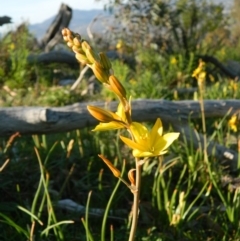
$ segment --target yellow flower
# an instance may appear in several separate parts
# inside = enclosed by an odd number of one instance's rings
[[[237,116],[235,115],[234,114],[228,122],[228,124],[230,128],[231,129],[235,132],[237,132],[238,128],[237,125],[238,119],[237,121]]]
[[[238,87],[238,83],[236,81],[232,80],[231,80],[229,84],[229,88],[235,91],[237,91]]]
[[[198,82],[198,84],[201,88],[205,82],[206,76],[205,66],[205,62],[203,62],[200,58],[199,65],[194,71],[192,75],[192,77],[196,78]]]
[[[129,83],[134,86],[138,85],[137,84],[137,81],[136,80],[132,78],[132,79],[129,80]]]
[[[170,62],[170,64],[175,65],[177,64],[177,60],[176,57],[172,56],[174,57],[171,57]]]
[[[215,80],[214,76],[211,74],[209,74],[209,78],[211,82],[214,82]]]
[[[12,42],[9,46],[10,51],[11,50],[14,50],[15,48],[15,44],[13,43]]]
[[[126,126],[126,117],[123,105],[121,104],[123,103],[119,103],[118,108],[116,113],[99,108],[97,109],[101,109],[101,110],[100,114],[104,113],[101,111],[103,110],[105,114],[107,111],[108,115],[111,115],[112,119],[109,121],[103,121],[98,125],[97,125],[93,131],[104,131],[118,129],[127,127]],[[91,114],[97,119],[101,121],[100,118],[96,118],[97,116],[95,115],[90,111]],[[89,109],[89,106],[88,107],[88,111],[91,107],[92,109],[91,105]],[[95,108],[97,108],[96,106]],[[103,118],[102,120],[104,120]]]
[[[124,44],[123,40],[119,40],[117,44],[116,43],[116,47],[117,49],[121,49],[124,45]]]
[[[199,75],[197,79],[198,80],[198,84],[201,85],[205,83],[206,76],[206,72],[203,72],[199,73]]]
[[[201,74],[203,72],[205,72],[205,62],[203,62],[200,58],[199,63],[198,67],[194,70],[194,71],[192,75],[192,77],[196,77],[194,78],[198,79],[200,73]]]
[[[158,117],[155,124],[150,132],[148,130],[145,126],[139,123],[135,122],[132,123],[130,129],[134,138],[134,141],[125,137],[121,136],[120,137],[123,142],[131,148],[133,149],[133,156],[138,157],[152,157],[161,155],[167,152],[167,148],[171,145],[173,141],[177,139],[179,135],[179,133],[168,133],[162,136],[163,130],[161,121]]]

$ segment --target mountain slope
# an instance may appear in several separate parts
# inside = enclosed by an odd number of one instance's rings
[[[97,9],[91,10],[83,10],[73,9],[73,15],[69,26],[71,30],[72,30],[82,34],[80,35],[86,36],[87,34],[86,30],[88,26],[95,17],[105,16],[109,15],[107,13],[102,10]],[[29,26],[29,30],[37,37],[35,38],[41,39],[53,21],[55,17],[55,16],[52,17],[48,19],[47,19],[41,23],[35,24]],[[95,22],[91,29],[93,31],[101,32],[102,26],[101,21],[97,22]]]

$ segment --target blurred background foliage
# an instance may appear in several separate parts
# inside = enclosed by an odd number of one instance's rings
[[[196,87],[196,83],[191,76],[192,71],[197,67],[199,58],[206,55],[215,57],[221,63],[227,65],[229,60],[238,62],[239,58],[237,49],[240,43],[238,31],[239,25],[239,18],[238,13],[239,3],[235,0],[232,6],[214,3],[206,0],[167,0],[121,1],[108,1],[105,7],[112,15],[108,16],[114,21],[108,21],[104,36],[98,37],[92,41],[98,51],[103,49],[118,56],[114,64],[117,71],[126,83],[131,94],[135,98],[172,98],[172,89]],[[61,87],[66,96],[59,94],[60,88],[56,88],[62,80],[70,79],[72,84],[77,78],[81,68],[71,68],[63,64],[30,64],[27,60],[30,54],[40,54],[41,50],[37,41],[28,30],[27,25],[23,24],[16,31],[7,33],[0,41],[1,58],[0,65],[0,83],[2,87],[6,86],[17,95],[11,102],[11,93],[1,88],[3,105],[23,105],[22,101],[15,101],[18,97],[27,101],[32,98],[23,98],[22,92],[25,95],[32,94],[39,105],[47,105],[46,98],[40,102],[42,90],[49,89],[43,93],[56,96],[55,101],[50,97],[49,105],[62,105],[85,99],[89,96],[88,86],[91,75],[90,70],[85,76],[81,84],[75,91],[70,91],[70,84]],[[228,77],[221,70],[209,62],[208,67],[210,88],[217,82],[227,81]],[[97,94],[92,98],[110,98],[104,89],[101,93],[98,89],[90,92]],[[240,74],[239,66],[235,62],[236,76]],[[192,97],[187,94],[186,98]],[[30,101],[29,105],[35,104]],[[66,50],[68,48],[60,46]]]
[[[155,1],[151,0],[143,1],[130,0],[128,1],[111,1],[106,8],[113,12],[115,21],[113,24],[113,31],[109,32],[113,38],[120,39],[125,43],[131,46],[135,51],[140,47],[155,47],[160,53],[169,54],[181,54],[188,56],[191,52],[205,54],[214,54],[222,45],[223,38],[227,39],[228,35],[227,29],[229,16],[224,13],[224,6],[220,4],[215,4],[210,1],[204,0],[159,0]]]
[[[105,26],[106,35],[93,39],[96,50],[117,53],[118,58],[114,64],[120,79],[125,82],[133,98],[172,98],[173,88],[186,88],[195,87],[196,83],[191,76],[192,71],[197,67],[200,56],[208,55],[215,57],[220,62],[226,64],[228,60],[235,61],[239,60],[237,49],[240,43],[238,31],[239,25],[239,18],[238,13],[239,3],[235,0],[232,6],[214,3],[206,0],[161,0],[153,1],[149,0],[139,1],[130,0],[126,1],[107,1],[105,8],[111,13],[110,18],[114,21],[109,21]],[[1,89],[2,95],[1,105],[10,105],[35,104],[31,101],[24,103],[32,98],[22,98],[32,94],[39,105],[63,105],[86,99],[89,95],[88,86],[91,75],[90,71],[85,76],[80,86],[74,91],[70,91],[70,85],[56,88],[62,80],[71,79],[73,83],[77,78],[81,69],[71,68],[63,64],[30,64],[27,60],[30,54],[39,54],[41,50],[37,41],[29,31],[26,25],[22,24],[15,32],[10,32],[0,40],[1,59],[0,64],[0,83],[2,87],[7,86],[12,92],[5,93],[6,89]],[[227,77],[222,71],[210,62],[208,68],[210,88],[217,82],[226,81]],[[109,98],[108,92],[96,90],[90,92],[95,94],[93,98]],[[43,92],[51,97],[40,98]],[[239,65],[236,73],[240,75]],[[19,97],[22,101],[15,101]],[[192,97],[187,94],[185,98]],[[14,98],[10,95],[14,92]],[[58,93],[66,93],[62,95]]]

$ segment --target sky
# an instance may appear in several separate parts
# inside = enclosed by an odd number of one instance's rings
[[[106,0],[97,1],[93,0],[0,0],[0,16],[6,15],[12,17],[12,21],[16,26],[24,21],[28,21],[31,24],[40,23],[50,17],[51,17],[57,13],[61,5],[62,1],[69,6],[74,9],[86,10],[95,9],[103,9],[103,6]],[[232,2],[232,0],[214,0],[214,2]]]
[[[1,4],[0,5],[0,16],[6,15],[12,18],[12,21],[16,26],[24,21],[28,21],[31,24],[40,23],[50,17],[58,13],[58,11],[62,2],[74,9],[86,10],[97,9],[103,9],[104,1],[97,2],[94,0],[0,0]]]

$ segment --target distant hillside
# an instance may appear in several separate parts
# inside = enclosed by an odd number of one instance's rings
[[[82,36],[86,36],[87,34],[86,30],[88,26],[95,17],[100,16],[106,16],[109,14],[101,10],[97,9],[93,10],[79,10],[75,9],[74,11],[73,9],[73,15],[71,20],[70,25],[71,30],[81,33]],[[47,19],[41,23],[35,24],[29,26],[29,30],[39,39],[41,39],[51,24],[55,17],[55,16],[52,17],[48,19]],[[95,22],[91,30],[95,32],[101,32],[103,26],[100,22]]]

